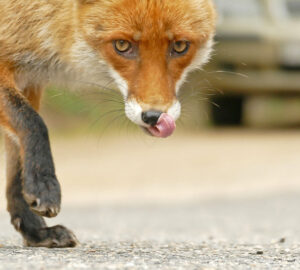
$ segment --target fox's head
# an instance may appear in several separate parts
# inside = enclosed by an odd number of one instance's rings
[[[128,118],[135,123],[148,130],[150,134],[159,137],[166,137],[172,134],[175,128],[175,122],[180,115],[181,107],[177,97],[179,89],[189,71],[198,68],[208,60],[211,49],[215,25],[215,13],[211,0],[78,0],[78,15],[81,35],[84,39],[108,65],[110,74],[115,80],[125,100],[125,111]]]

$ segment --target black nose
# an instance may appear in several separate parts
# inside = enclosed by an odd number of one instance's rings
[[[143,112],[142,114],[142,118],[143,122],[152,126],[155,126],[157,123],[162,113],[163,112],[151,110],[149,111]]]

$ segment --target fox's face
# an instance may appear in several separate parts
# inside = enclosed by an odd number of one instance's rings
[[[81,30],[84,37],[90,46],[99,53],[99,57],[108,63],[111,76],[114,78],[125,100],[125,111],[128,118],[135,123],[143,127],[153,135],[159,137],[166,137],[172,134],[175,128],[175,122],[180,115],[181,106],[177,98],[178,91],[188,72],[199,67],[207,61],[211,50],[215,19],[214,9],[210,0],[81,0],[80,15]]]

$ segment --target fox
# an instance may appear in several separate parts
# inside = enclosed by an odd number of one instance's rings
[[[124,99],[124,112],[130,120],[151,135],[158,138],[166,138],[174,133],[181,109],[178,93],[189,72],[203,66],[209,59],[212,51],[216,20],[216,12],[212,0],[9,0],[0,0],[0,125],[4,133],[6,156],[6,187],[7,209],[11,217],[11,223],[22,236],[25,246],[55,248],[74,247],[79,243],[74,233],[63,225],[48,227],[44,219],[57,216],[61,208],[61,188],[56,176],[47,127],[39,113],[41,97],[44,89],[50,84],[66,83],[76,87],[76,80],[100,85],[105,75],[113,80]]]

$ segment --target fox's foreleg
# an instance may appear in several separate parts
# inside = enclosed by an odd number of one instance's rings
[[[27,245],[32,246],[59,247],[76,246],[76,238],[69,230],[62,226],[47,227],[45,222],[41,216],[53,217],[57,215],[60,209],[61,196],[60,193],[60,186],[56,178],[54,166],[50,148],[47,127],[38,113],[41,91],[40,87],[29,87],[21,93],[17,88],[14,82],[13,71],[4,67],[0,67],[0,123],[8,133],[6,137],[7,163],[7,189],[8,211],[10,212],[12,222],[16,229],[21,232]]]

